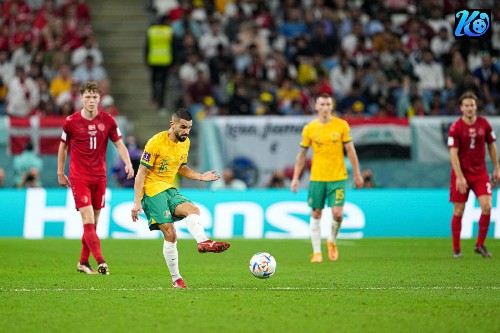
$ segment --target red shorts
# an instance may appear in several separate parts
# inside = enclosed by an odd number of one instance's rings
[[[456,178],[452,177],[450,185],[450,202],[454,202],[458,203],[467,202],[470,190],[474,192],[476,197],[484,195],[492,196],[492,186],[489,178],[487,174],[484,177],[478,178],[473,181],[467,181],[468,189],[467,187],[466,193],[462,194],[456,190]]]
[[[75,202],[76,209],[87,206],[92,205],[95,210],[101,210],[105,205],[106,179],[100,180],[82,180],[70,179],[71,186]]]

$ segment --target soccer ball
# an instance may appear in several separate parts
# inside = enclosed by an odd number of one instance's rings
[[[256,277],[260,279],[270,278],[275,272],[276,270],[276,261],[272,255],[268,253],[264,252],[257,252],[251,259],[249,265],[250,272]]]

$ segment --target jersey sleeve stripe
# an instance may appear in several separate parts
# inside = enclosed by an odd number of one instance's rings
[[[145,163],[146,162],[141,161],[140,164],[145,166],[146,168],[150,169],[152,166]]]

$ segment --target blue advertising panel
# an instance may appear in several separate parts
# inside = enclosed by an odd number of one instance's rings
[[[308,238],[310,209],[306,202],[307,192],[303,190],[295,194],[285,190],[214,191],[189,189],[180,191],[200,208],[202,219],[208,235],[215,238]],[[368,237],[449,237],[452,206],[448,201],[448,191],[443,189],[408,190],[374,189],[348,191],[344,211],[344,219],[339,238],[358,239]],[[62,189],[29,189],[27,190],[0,190],[0,237],[21,237],[29,239],[39,239],[49,237],[81,238],[83,230],[80,215],[75,209],[71,191]],[[149,231],[144,215],[137,223],[132,222],[130,215],[133,201],[133,191],[122,189],[107,190],[106,197],[106,207],[102,210],[99,223],[98,233],[101,238],[156,238],[161,237],[160,233]],[[466,206],[462,224],[462,238],[471,238],[477,236],[477,225],[480,214],[480,209],[472,194]],[[494,193],[489,237],[500,238],[500,213],[497,193]],[[327,237],[329,224],[332,218],[331,209],[324,209],[322,221],[322,237]],[[176,223],[179,238],[191,238],[183,221]]]

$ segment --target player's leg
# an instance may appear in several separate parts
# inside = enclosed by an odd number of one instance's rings
[[[320,223],[322,215],[322,209],[313,209],[310,219],[310,232],[311,242],[313,250],[313,253],[310,261],[313,263],[319,263],[323,261],[321,247],[321,232]]]
[[[173,222],[171,223],[164,223],[159,225],[160,230],[163,234],[164,237],[163,254],[172,279],[172,286],[175,288],[187,288],[180,274],[179,269],[179,262],[177,246],[177,237],[175,228]]]
[[[179,263],[177,247],[177,237],[174,225],[173,224],[174,220],[172,212],[170,210],[169,203],[170,197],[167,190],[151,197],[144,195],[144,196],[141,202],[144,212],[148,220],[149,228],[151,230],[160,230],[163,234],[164,238],[163,249],[163,254],[172,279],[172,286],[175,288],[187,288],[179,272],[178,262]]]
[[[489,179],[484,179],[483,181],[475,183],[473,186],[473,190],[476,195],[481,208],[481,215],[479,219],[479,227],[477,240],[476,245],[474,251],[479,254],[486,258],[491,258],[492,254],[487,250],[484,244],[488,231],[490,223],[490,217],[492,204],[491,185]]]
[[[453,214],[451,222],[452,239],[453,247],[453,257],[458,258],[462,257],[460,242],[460,238],[462,226],[462,219],[464,212],[465,206],[465,202],[453,202]]]
[[[92,233],[89,229],[93,229],[93,233],[95,234],[94,218],[92,212],[91,199],[91,190],[90,185],[88,182],[75,179],[70,179],[71,187],[75,202],[76,209],[79,210],[82,220],[84,231],[82,238],[82,249],[80,259],[77,265],[77,271],[88,274],[97,274],[97,272],[93,270],[89,263],[89,256],[92,249],[88,241],[93,238]]]
[[[90,250],[90,251],[98,263],[105,262],[102,256],[100,245],[100,241],[97,235],[96,230],[94,219],[94,212],[91,206],[86,206],[79,209],[82,218],[84,230],[84,238],[86,243]]]
[[[313,251],[311,258],[311,263],[318,263],[323,261],[321,249],[321,234],[320,223],[322,215],[322,210],[324,206],[326,198],[326,182],[321,182],[311,181],[309,185],[308,198],[308,203],[312,210],[309,226],[310,228],[310,234]]]
[[[466,193],[461,193],[457,190],[456,185],[456,178],[452,175],[450,183],[450,197],[449,201],[453,203],[453,215],[451,221],[451,227],[453,250],[453,258],[461,258],[462,256],[461,248],[460,243],[460,239],[462,224],[462,217],[464,213],[465,205],[469,195],[470,187],[467,188]]]
[[[225,251],[230,247],[230,243],[226,242],[220,242],[211,240],[206,236],[204,228],[201,222],[200,211],[198,207],[197,207],[185,197],[179,193],[174,189],[169,189],[168,191],[171,196],[169,203],[171,211],[174,211],[174,219],[184,218],[188,230],[198,244],[198,252],[203,253],[209,252],[220,253]]]
[[[89,247],[96,260],[98,263],[98,269],[97,269],[100,274],[106,275],[110,274],[109,268],[107,264],[102,256],[102,251],[100,241],[98,236],[96,232],[99,218],[101,210],[105,205],[106,180],[102,180],[91,184],[92,207],[92,211],[94,224],[94,228],[96,240],[94,250],[90,245]],[[99,259],[97,258],[94,251],[101,254]]]
[[[337,238],[343,219],[343,208],[345,201],[345,181],[339,181],[335,182],[327,182],[327,195],[328,205],[332,210],[332,217],[330,233],[326,241],[328,250],[328,255],[330,260],[335,261],[337,260],[339,256],[337,242]]]

